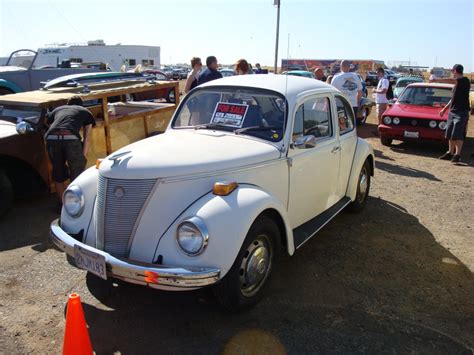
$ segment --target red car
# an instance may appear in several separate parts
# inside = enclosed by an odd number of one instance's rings
[[[441,118],[439,112],[449,101],[452,95],[453,85],[449,84],[429,83],[415,83],[407,86],[400,95],[397,101],[384,112],[382,118],[383,123],[379,125],[380,139],[383,145],[389,146],[394,139],[403,141],[412,140],[424,140],[445,141],[445,135],[446,123],[449,111],[448,109]]]

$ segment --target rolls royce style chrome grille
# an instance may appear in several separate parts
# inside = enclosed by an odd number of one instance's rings
[[[157,179],[144,179],[136,180],[112,179],[99,176],[97,202],[97,233],[98,245],[103,245],[103,250],[117,257],[128,257],[130,241],[133,237],[140,214],[149,196],[152,191]]]

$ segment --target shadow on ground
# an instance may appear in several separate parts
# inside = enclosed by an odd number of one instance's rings
[[[252,310],[243,314],[229,314],[219,309],[209,289],[179,293],[163,292],[123,283],[113,284],[88,275],[87,285],[92,294],[104,305],[104,309],[85,304],[84,307],[94,349],[99,354],[108,354],[119,350],[122,354],[158,352],[162,354],[270,353],[275,354],[288,352],[293,354],[339,352],[348,353],[358,352],[431,353],[469,354],[474,344],[474,276],[455,256],[435,242],[433,235],[420,222],[401,207],[380,199],[370,198],[365,211],[359,215],[344,213],[331,222],[317,237],[309,242],[292,257],[283,258],[268,287],[264,299]]]
[[[59,217],[59,213],[57,201],[55,196],[51,194],[46,194],[41,196],[28,199],[23,199],[15,201],[13,207],[4,217],[0,219],[0,251],[5,251],[27,246],[31,246],[36,251],[43,252],[54,246],[47,238],[50,222]],[[35,229],[31,228],[35,225]]]

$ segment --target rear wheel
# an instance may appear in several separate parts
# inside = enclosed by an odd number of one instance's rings
[[[7,175],[2,171],[0,171],[0,217],[4,215],[10,208],[13,201],[14,197],[13,187],[11,182]]]
[[[368,197],[370,189],[370,165],[367,159],[361,169],[358,179],[357,186],[357,191],[355,200],[348,206],[351,212],[357,213],[361,212],[364,208],[366,204]]]
[[[267,217],[261,217],[254,222],[248,233],[233,265],[222,281],[214,286],[213,291],[218,301],[223,307],[232,312],[238,312],[248,309],[256,304],[262,297],[264,288],[274,267],[279,251],[280,232],[278,227],[274,221]]]
[[[382,145],[386,146],[390,146],[392,143],[393,139],[382,136],[380,136],[380,140]]]

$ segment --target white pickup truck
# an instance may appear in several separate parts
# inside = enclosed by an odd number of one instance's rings
[[[38,53],[35,51],[27,49],[21,49],[11,53],[9,58],[4,66],[0,66],[0,95],[3,95],[40,89],[41,84],[50,80],[67,75],[78,73],[87,73],[101,71],[97,68],[35,68],[35,63]],[[14,60],[18,54],[28,53],[32,54],[32,61],[26,61],[19,66],[13,65]]]

